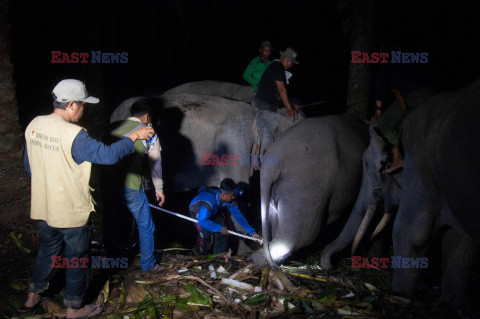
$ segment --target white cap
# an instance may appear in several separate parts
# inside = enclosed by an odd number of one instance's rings
[[[52,92],[56,97],[56,101],[60,102],[79,101],[95,104],[99,102],[99,99],[88,95],[85,85],[82,81],[77,80],[73,79],[66,79],[59,82],[55,87]]]

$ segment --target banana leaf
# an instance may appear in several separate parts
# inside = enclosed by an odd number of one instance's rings
[[[260,304],[266,300],[267,295],[265,294],[260,294],[262,295],[257,295],[251,298],[247,299],[243,302],[246,305],[255,306]]]

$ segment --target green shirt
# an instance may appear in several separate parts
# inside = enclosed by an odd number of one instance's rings
[[[258,88],[258,84],[261,78],[263,73],[266,69],[267,67],[270,63],[270,61],[267,61],[267,64],[262,63],[259,55],[257,57],[251,60],[251,61],[245,70],[243,74],[243,77],[247,82],[253,86],[254,90],[254,92],[257,92]]]
[[[137,140],[134,144],[135,152],[127,157],[124,161],[128,161],[128,169],[126,173],[125,183],[125,187],[135,190],[143,189],[142,182],[142,164],[144,156],[146,153],[145,147],[142,140]],[[144,124],[130,120],[126,120],[111,134],[117,137],[122,137],[139,128],[145,126]]]

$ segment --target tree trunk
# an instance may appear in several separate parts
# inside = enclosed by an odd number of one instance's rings
[[[0,0],[0,224],[3,224],[14,219],[22,223],[27,219],[30,202],[29,200],[30,192],[28,187],[30,179],[23,167],[23,148],[24,142],[23,133],[18,121],[18,112],[15,94],[15,86],[13,82],[13,66],[10,57],[11,57],[9,32],[10,28],[8,16],[8,0]]]
[[[0,0],[0,169],[7,169],[19,164],[23,155],[22,149],[23,141],[23,133],[18,122],[18,112],[15,94],[15,86],[13,82],[13,66],[10,57],[10,45],[9,32],[10,28],[8,16],[8,0]]]
[[[374,0],[339,0],[338,5],[338,10],[342,16],[344,32],[350,43],[351,51],[358,51],[371,53],[372,51],[374,4]],[[367,119],[370,95],[371,79],[371,64],[363,63],[350,63],[347,96],[347,113],[362,119]]]

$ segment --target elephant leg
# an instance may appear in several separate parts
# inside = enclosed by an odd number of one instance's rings
[[[332,256],[337,253],[343,250],[352,242],[363,219],[358,212],[353,212],[350,216],[342,231],[338,237],[332,242],[323,249],[321,256],[321,269],[328,270],[332,269]]]
[[[394,255],[403,258],[421,258],[425,253],[427,246],[427,242],[432,233],[435,217],[436,210],[430,207],[428,196],[424,189],[410,156],[406,153],[401,200],[393,230],[393,239]],[[417,268],[396,268],[393,275],[392,286],[393,292],[412,297],[413,295],[416,283],[420,274],[421,269]]]
[[[442,283],[442,294],[439,300],[455,308],[466,308],[472,300],[468,300],[468,289],[471,284],[472,272],[475,259],[479,252],[479,243],[457,228],[450,228],[444,235],[442,239],[442,258],[443,262]]]

